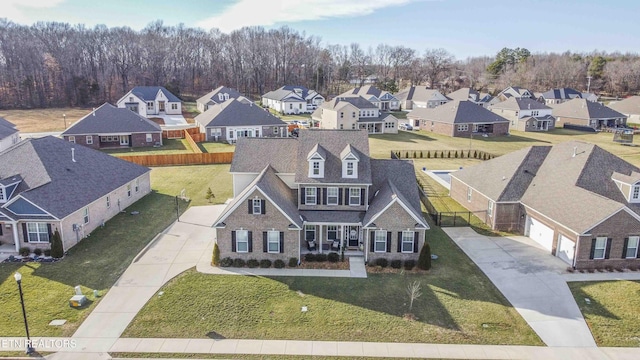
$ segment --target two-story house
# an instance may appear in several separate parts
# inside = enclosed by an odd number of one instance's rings
[[[540,95],[538,100],[548,105],[557,104],[563,103],[576,98],[585,99],[593,102],[597,101],[597,96],[592,93],[583,93],[571,88],[553,88],[541,94]]]
[[[360,96],[350,96],[348,97],[337,97],[328,102],[323,103],[319,108],[315,110],[311,117],[315,121],[317,121],[320,129],[365,129],[369,134],[390,133],[397,134],[398,130],[398,119],[390,113],[381,112],[377,106],[369,101]]]
[[[153,115],[178,115],[182,114],[181,104],[181,100],[162,86],[139,86],[134,88],[117,101],[117,108],[126,108],[145,117],[153,117]]]
[[[311,90],[303,86],[293,86],[287,85],[262,95],[262,106],[273,109],[278,112],[284,114],[294,114],[311,113],[320,105],[324,102],[325,98],[314,90]]]
[[[301,259],[306,252],[344,251],[347,256],[364,256],[366,262],[377,258],[417,260],[419,251],[425,240],[425,230],[430,229],[422,216],[413,162],[401,160],[379,160],[370,158],[367,132],[362,130],[312,130],[300,132],[300,138],[243,138],[238,141],[230,171],[233,177],[234,198],[214,223],[221,257],[252,259],[288,260],[294,258]]]
[[[407,111],[416,108],[433,108],[446,103],[450,100],[437,90],[429,88],[425,86],[410,86],[393,95],[400,101],[400,108]]]
[[[220,86],[203,96],[196,100],[197,108],[199,112],[203,113],[208,110],[211,106],[222,103],[230,99],[236,99],[242,96],[239,92],[234,89],[224,86]]]
[[[16,144],[20,141],[20,135],[18,130],[16,126],[12,123],[1,117],[0,118],[0,152]]]
[[[555,119],[552,115],[552,108],[544,104],[530,98],[518,98],[512,97],[497,104],[491,105],[489,109],[493,112],[505,118],[510,121],[510,130],[526,131],[547,131],[555,129]]]
[[[511,97],[520,98],[535,98],[534,93],[528,89],[516,86],[509,86],[503,90],[496,96],[496,100],[490,104],[492,105],[498,102],[506,100]]]
[[[400,110],[400,101],[392,94],[390,92],[381,90],[371,85],[367,85],[354,88],[340,95],[341,98],[348,97],[356,97],[360,96],[377,106],[382,111],[396,111]]]
[[[490,94],[486,93],[481,93],[474,89],[466,87],[467,88],[461,88],[446,95],[450,102],[455,100],[464,101],[469,101],[476,104],[480,106],[487,107],[494,99]]]

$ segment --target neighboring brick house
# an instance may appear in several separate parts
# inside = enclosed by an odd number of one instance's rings
[[[208,110],[211,106],[222,103],[230,99],[236,99],[242,96],[239,92],[234,89],[223,86],[220,86],[200,98],[196,100],[197,108],[199,112],[203,113]]]
[[[0,152],[16,144],[20,141],[20,135],[18,130],[14,124],[1,117],[0,118]]]
[[[470,101],[478,105],[485,107],[494,99],[492,96],[487,93],[481,93],[471,88],[461,88],[445,96],[451,101],[457,100],[464,101]]]
[[[182,103],[180,99],[165,88],[161,86],[139,86],[134,88],[117,101],[117,108],[126,108],[145,117],[153,117],[153,115],[181,115],[182,111],[181,107]]]
[[[422,108],[413,110],[406,115],[414,123],[419,122],[420,129],[444,135],[455,137],[469,137],[475,135],[498,136],[507,134],[509,129],[509,121],[506,119],[488,110],[483,107],[469,101],[453,101],[432,109],[424,109]]]
[[[509,86],[503,90],[496,96],[494,101],[490,103],[492,105],[498,102],[504,101],[512,97],[519,98],[536,98],[533,92],[525,88],[520,87],[516,86]]]
[[[510,129],[526,132],[533,131],[547,131],[555,129],[555,119],[552,115],[552,109],[544,104],[529,98],[518,98],[512,97],[502,102],[488,106],[491,111],[505,118],[510,121]]]
[[[98,227],[150,192],[150,169],[117,158],[83,146],[77,146],[61,139],[49,136],[41,138],[27,139],[0,154],[0,240],[4,243],[14,244],[16,253],[23,246],[46,249],[50,248],[51,234],[57,229],[61,235],[65,251],[72,247]]]
[[[400,110],[400,101],[392,94],[387,91],[381,90],[371,85],[367,85],[354,88],[338,96],[342,98],[347,97],[356,97],[360,96],[372,103],[382,111],[395,111]]]
[[[60,135],[65,139],[70,142],[86,146],[94,149],[127,148],[158,146],[162,145],[162,130],[160,126],[152,121],[138,114],[123,108],[118,108],[108,103],[105,103],[73,124]]]
[[[325,98],[314,90],[311,90],[303,86],[293,86],[287,85],[280,88],[262,95],[261,100],[264,107],[270,108],[282,114],[294,114],[311,113],[324,102]]]
[[[413,163],[405,160],[379,160],[370,158],[367,132],[362,130],[313,130],[301,131],[299,138],[243,138],[238,141],[230,171],[233,177],[234,198],[214,223],[221,258],[264,259],[288,261],[292,257],[300,259],[308,252],[323,253],[344,251],[346,256],[364,256],[366,262],[383,257],[387,259],[417,259],[425,238],[425,231],[430,228],[422,216]]]
[[[626,116],[628,123],[639,124],[640,122],[640,96],[632,96],[623,100],[610,103],[608,107]]]
[[[578,98],[553,106],[553,114],[556,119],[556,123],[563,126],[567,124],[591,128],[595,130],[599,130],[605,128],[609,128],[622,127],[626,126],[627,116],[604,105],[597,102],[589,101],[585,99]]]
[[[640,169],[595,145],[583,142],[573,141],[550,146],[535,146],[516,151],[465,169],[451,173],[451,197],[470,210],[480,215],[492,229],[518,232],[530,237],[551,253],[577,269],[612,267],[640,266],[640,254],[638,250],[640,239]]]
[[[235,143],[239,138],[246,137],[288,137],[288,132],[286,123],[266,110],[247,99],[242,96],[236,99],[230,99],[220,104],[213,105],[205,112],[195,117],[196,124],[202,132],[206,134],[206,141],[219,141],[231,143]]]
[[[437,90],[429,88],[425,86],[409,86],[394,95],[400,103],[400,108],[403,110],[411,110],[415,108],[433,108],[446,103],[450,100]]]
[[[360,96],[350,96],[348,97],[337,97],[328,102],[323,103],[319,108],[315,110],[311,117],[315,121],[317,121],[320,129],[364,129],[370,134],[392,133],[397,135],[398,131],[398,119],[390,113],[380,111],[378,107],[369,101]]]

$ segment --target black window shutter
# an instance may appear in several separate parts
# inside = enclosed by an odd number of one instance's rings
[[[327,203],[327,188],[322,188],[322,205],[326,205]]]
[[[607,238],[606,248],[605,253],[605,259],[609,259],[610,255],[611,246],[612,240],[612,238]]]
[[[349,199],[350,189],[348,188],[346,189],[345,190],[344,203],[345,205],[349,205]]]
[[[592,242],[590,251],[590,255],[589,259],[594,259],[594,255],[596,243],[596,238],[592,239]]]
[[[370,231],[370,251],[373,252],[374,252],[375,248],[375,231]]]
[[[49,242],[51,242],[52,234],[52,228],[51,224],[47,224],[47,231],[49,239]],[[2,234],[0,230],[0,235]],[[1,225],[0,227],[1,229]]]
[[[343,190],[344,189],[340,188],[338,190],[338,205],[343,205]]]
[[[363,188],[361,189],[360,190],[360,205],[365,205],[365,189]]]
[[[3,230],[2,229],[4,224],[0,224],[0,236],[4,235],[3,234]]]
[[[27,243],[28,243],[28,238],[27,227],[26,223],[22,223],[23,237],[24,242]]]
[[[627,251],[629,238],[627,237],[628,238],[624,238],[624,243],[623,247],[622,254],[621,258],[623,259],[626,258],[626,253]]]
[[[316,188],[316,204],[321,205],[322,203],[322,195],[321,188]]]
[[[278,252],[283,253],[284,253],[284,232],[280,232],[279,234],[280,236],[280,240],[279,238],[280,243],[279,245],[280,251]]]
[[[253,214],[253,209],[252,204],[253,206],[252,201],[254,200],[249,199],[248,202],[248,214]]]
[[[303,187],[301,187],[301,199],[300,203],[304,205],[305,204],[306,196],[306,189]]]
[[[261,214],[266,214],[266,204],[265,200],[261,200]]]
[[[263,252],[268,252],[268,234],[265,230],[265,232],[263,232]]]
[[[416,231],[414,234],[414,239],[413,252],[416,253],[418,252],[419,242],[419,235],[420,235],[419,231]]]
[[[231,232],[232,244],[232,252],[236,252],[236,232],[234,231]]]
[[[248,252],[252,252],[253,248],[252,237],[252,231],[248,231]]]
[[[398,238],[397,236],[398,241],[397,246],[397,252],[400,253],[402,252],[402,231],[398,232]]]
[[[386,250],[386,252],[391,252],[391,242],[392,232],[389,231],[390,232],[387,232]]]

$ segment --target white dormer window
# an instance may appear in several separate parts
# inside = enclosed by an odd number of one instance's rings
[[[223,101],[224,99],[224,95],[221,93],[219,93],[218,96],[219,101]]]
[[[324,176],[324,159],[318,154],[314,154],[310,157],[309,162],[309,175],[307,175],[311,178],[323,178]]]
[[[229,94],[228,93],[224,93],[224,100],[228,100],[229,98]]]
[[[342,178],[358,178],[358,159],[349,149],[345,149],[346,154],[343,155],[342,160]]]
[[[354,175],[354,162],[349,161],[349,162],[346,163],[346,176],[348,176],[349,177]]]
[[[5,203],[6,201],[6,199],[4,187],[0,187],[0,203]]]
[[[314,161],[312,164],[312,175],[317,176],[321,175],[320,174],[320,162],[318,161]]]

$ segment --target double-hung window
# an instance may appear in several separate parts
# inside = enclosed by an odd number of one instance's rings
[[[152,134],[146,134],[146,142],[151,142],[153,141],[153,137]]]
[[[327,205],[338,205],[338,194],[339,192],[337,187],[328,187],[327,190]]]
[[[236,252],[240,253],[244,253],[248,252],[248,231],[246,230],[237,230],[236,233]]]
[[[415,232],[413,231],[403,231],[402,234],[402,240],[401,238],[402,244],[401,249],[403,253],[413,253],[414,249],[414,236]]]
[[[607,237],[597,237],[596,239],[593,258],[596,259],[604,259],[605,257],[606,248],[607,242]]]
[[[110,196],[108,194],[106,197],[106,207],[109,208],[110,208],[110,204],[111,204],[110,200]]]
[[[261,214],[261,200],[259,199],[253,199],[252,202],[253,214]]]
[[[375,230],[374,243],[374,251],[377,252],[386,252],[387,238],[386,240],[387,235],[386,231],[381,230],[377,230],[376,232]]]
[[[131,197],[131,188],[132,188],[130,183],[128,184],[127,185],[127,196],[130,197]]]
[[[316,161],[315,160],[312,164],[313,168],[312,174],[315,175],[320,175],[320,162]]]
[[[49,242],[49,237],[47,224],[43,223],[27,223],[27,234],[29,242],[45,242],[45,243]]]
[[[354,174],[354,162],[350,161],[346,163],[346,175],[349,176],[353,176]]]
[[[490,200],[489,201],[488,203],[487,214],[490,218],[491,217],[493,216],[494,204],[494,202]]]
[[[91,145],[93,144],[93,136],[89,135],[87,135],[85,140],[86,144]]]
[[[305,190],[305,204],[310,205],[316,205],[317,199],[316,192],[316,188],[314,187],[307,187]]]
[[[338,238],[338,226],[330,225],[328,226],[327,227],[327,240],[332,241],[337,240]]]
[[[85,225],[89,223],[90,216],[89,218],[89,209],[88,207],[84,209],[83,220]]]
[[[139,179],[135,179],[135,186],[134,186],[136,194],[138,191],[139,193]]]
[[[267,234],[267,247],[268,253],[279,253],[280,251],[280,232],[278,231],[268,231]]]
[[[172,104],[171,105],[171,109],[173,110],[177,110],[178,108],[178,104],[174,103]]]
[[[147,102],[147,110],[153,110],[154,108],[154,102]]]
[[[361,189],[359,188],[350,188],[349,191],[349,205],[353,206],[357,206],[361,205],[360,202],[360,193]]]
[[[316,226],[314,225],[305,225],[305,240],[308,241],[315,241],[316,239]]]
[[[640,236],[631,236],[628,238],[628,242],[625,255],[625,258],[636,258],[638,253],[638,249],[640,240]]]

